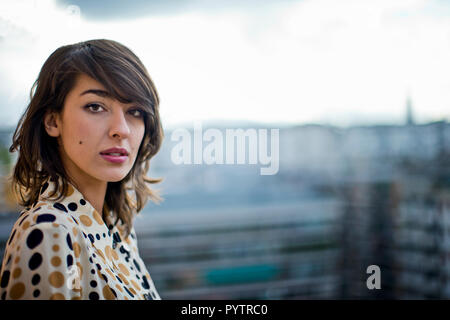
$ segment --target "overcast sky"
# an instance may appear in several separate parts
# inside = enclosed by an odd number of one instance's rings
[[[318,123],[340,125],[404,122],[406,98],[410,94],[417,122],[450,119],[450,5],[448,1],[430,0],[352,0],[216,1],[212,0],[138,1],[88,1],[52,0],[24,1],[0,1],[0,125],[15,126],[28,101],[29,90],[46,58],[59,46],[95,38],[109,38],[123,43],[135,52],[147,67],[161,96],[161,113],[164,124],[168,127],[199,120],[243,120],[284,123]]]

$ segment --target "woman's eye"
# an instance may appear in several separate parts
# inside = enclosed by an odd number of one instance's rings
[[[142,110],[138,109],[134,109],[129,112],[135,117],[143,117],[144,112]]]
[[[103,107],[101,105],[97,104],[89,104],[85,107],[88,109],[92,112],[95,113],[97,113],[101,111],[100,109],[102,108],[103,110]]]

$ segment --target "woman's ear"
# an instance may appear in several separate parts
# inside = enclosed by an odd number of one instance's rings
[[[48,134],[53,137],[58,137],[60,134],[59,118],[59,114],[55,112],[47,112],[44,118],[44,123],[45,129]]]

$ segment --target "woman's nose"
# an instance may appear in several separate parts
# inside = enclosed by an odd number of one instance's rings
[[[111,119],[109,131],[109,135],[112,137],[119,137],[122,139],[128,137],[130,133],[130,128],[122,108],[118,108],[113,113]]]

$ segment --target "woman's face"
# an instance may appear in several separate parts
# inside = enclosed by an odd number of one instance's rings
[[[123,104],[111,97],[102,84],[87,75],[81,74],[78,78],[73,88],[68,94],[65,100],[62,114],[57,114],[55,119],[56,127],[47,127],[47,131],[50,135],[58,138],[61,158],[69,177],[79,182],[92,182],[96,180],[104,182],[114,182],[122,180],[130,171],[136,159],[139,148],[145,132],[144,109],[135,103]],[[112,148],[122,148],[128,155],[118,155],[113,151],[106,151]]]

